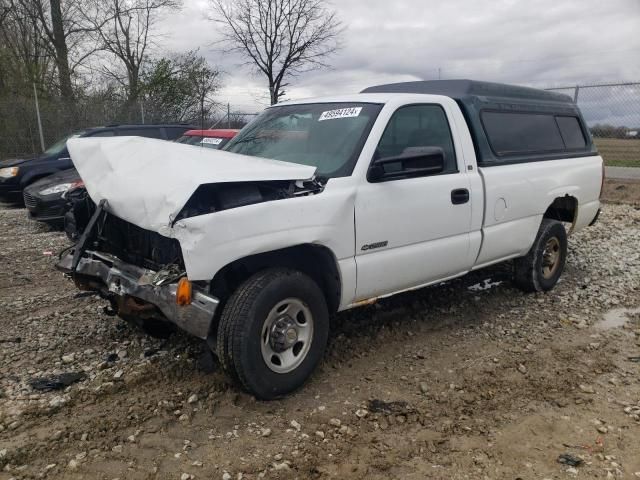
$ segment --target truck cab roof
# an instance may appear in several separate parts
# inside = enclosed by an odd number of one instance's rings
[[[456,101],[462,111],[472,136],[478,163],[485,166],[497,165],[535,160],[549,160],[572,156],[589,156],[597,153],[587,126],[578,107],[571,97],[560,93],[522,86],[462,79],[406,82],[368,87],[360,93],[365,94],[421,94],[446,96]],[[540,137],[557,135],[562,138],[555,149],[542,146],[540,150],[533,148],[528,151],[516,151],[502,145],[498,146],[500,131],[513,142],[526,144],[525,131],[534,132]],[[565,140],[567,129],[573,137],[582,135],[583,141],[573,142]]]
[[[417,81],[378,85],[366,88],[360,93],[406,93],[440,95],[446,96],[456,100],[466,100],[479,97],[489,100],[509,99],[519,101],[544,102],[574,104],[573,100],[569,96],[555,92],[528,87],[490,82],[462,79],[457,80],[445,80]]]

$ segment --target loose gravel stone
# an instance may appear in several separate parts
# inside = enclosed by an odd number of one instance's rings
[[[300,431],[301,429],[301,424],[295,420],[291,420],[290,424],[295,430]]]

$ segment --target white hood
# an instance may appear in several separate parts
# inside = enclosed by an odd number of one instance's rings
[[[96,204],[104,198],[108,203],[108,211],[125,220],[149,230],[166,232],[166,228],[180,211],[199,185],[213,183],[279,180],[310,180],[317,168],[297,164],[236,154],[207,148],[139,137],[116,137],[112,138],[82,138],[70,139],[67,143],[71,158],[83,181],[90,196]]]

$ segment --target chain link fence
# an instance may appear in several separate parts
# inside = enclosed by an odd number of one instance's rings
[[[547,89],[567,94],[576,100],[590,129],[595,142],[607,165],[640,167],[640,82],[556,87]],[[230,104],[221,104],[205,118],[181,120],[166,117],[166,113],[158,110],[157,106],[140,102],[127,106],[117,99],[107,96],[103,98],[80,99],[72,106],[55,99],[40,99],[39,106],[44,145],[48,147],[64,136],[74,131],[93,126],[128,123],[189,123],[203,128],[240,128],[254,118],[258,113],[235,111]],[[42,151],[40,139],[37,114],[34,97],[0,98],[0,159],[24,157],[37,154]]]
[[[640,82],[628,82],[622,83],[583,85],[550,88],[548,89],[569,95],[577,102],[589,127],[595,143],[606,164],[612,166],[640,167]]]
[[[37,110],[35,97],[16,97],[0,99],[0,159],[29,157],[42,153],[41,143],[47,148],[66,135],[90,127],[121,124],[182,123],[192,125],[196,128],[241,128],[258,113],[234,111],[229,104],[219,104],[203,118],[172,118],[171,114],[161,111],[153,103],[139,101],[131,105],[124,104],[121,100],[107,97],[103,98],[80,99],[72,105],[66,104],[58,99],[39,99]],[[40,136],[38,109],[42,130],[42,143]]]

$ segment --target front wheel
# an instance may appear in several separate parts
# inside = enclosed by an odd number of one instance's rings
[[[544,218],[533,245],[527,255],[514,260],[514,282],[517,287],[526,292],[549,291],[557,284],[565,265],[567,254],[567,237],[565,229],[561,222]]]
[[[216,348],[218,357],[226,372],[247,391],[261,399],[268,400],[280,397],[300,387],[309,377],[321,359],[327,342],[329,321],[328,310],[323,292],[311,278],[301,272],[279,268],[272,268],[257,273],[250,278],[231,296],[224,309],[219,323]]]

